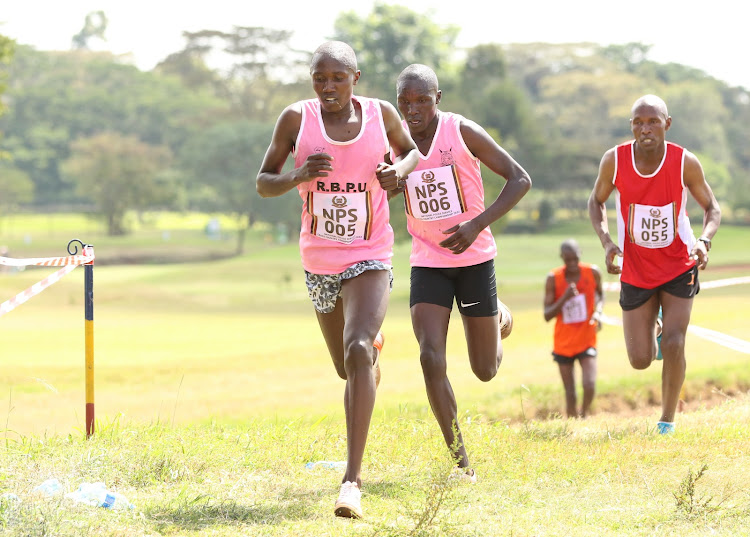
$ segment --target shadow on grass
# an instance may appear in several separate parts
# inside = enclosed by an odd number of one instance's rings
[[[167,505],[156,505],[144,510],[144,514],[155,526],[158,531],[169,529],[196,530],[226,526],[276,525],[284,522],[312,518],[318,511],[317,498],[307,493],[300,492],[292,495],[286,494],[284,499],[274,498],[267,498],[256,504],[249,498],[241,500],[221,500],[206,496],[200,496],[192,500],[178,499]]]

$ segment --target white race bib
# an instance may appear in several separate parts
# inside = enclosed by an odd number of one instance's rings
[[[580,323],[585,321],[588,319],[585,295],[579,294],[572,297],[563,304],[562,309],[562,318],[563,324],[567,324]]]
[[[308,197],[308,212],[313,216],[311,233],[321,238],[347,244],[351,243],[357,239],[369,239],[372,223],[370,192],[338,194],[315,192],[309,192]]]
[[[431,221],[440,220],[463,213],[466,209],[464,198],[457,169],[453,166],[445,166],[436,168],[416,171],[409,174],[406,184],[405,195],[406,213],[420,220]]]
[[[652,249],[663,248],[671,244],[675,237],[675,205],[671,203],[660,207],[636,204],[631,204],[629,208],[628,229],[631,242],[643,247]]]

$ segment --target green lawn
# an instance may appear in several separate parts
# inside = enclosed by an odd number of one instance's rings
[[[583,222],[545,235],[500,235],[497,268],[500,295],[513,310],[515,322],[498,377],[484,384],[470,373],[460,319],[450,324],[449,368],[468,450],[481,479],[476,487],[455,487],[446,481],[447,456],[427,403],[408,311],[408,246],[399,244],[394,258],[396,281],[384,327],[388,340],[381,360],[383,372],[364,469],[366,522],[335,521],[332,508],[340,472],[303,470],[305,461],[345,458],[341,380],[334,373],[306,293],[296,245],[272,246],[262,229],[251,235],[246,255],[190,264],[95,265],[95,355],[97,435],[83,441],[84,399],[83,269],[79,269],[0,320],[0,369],[4,449],[0,458],[0,526],[15,535],[479,535],[742,535],[750,523],[748,443],[750,415],[748,356],[688,335],[688,408],[678,416],[678,432],[673,438],[657,438],[652,431],[658,414],[660,368],[632,371],[625,354],[621,328],[608,325],[600,334],[598,391],[593,418],[583,421],[553,418],[563,410],[562,389],[550,352],[553,325],[542,318],[544,275],[559,262],[559,242],[570,235],[580,239],[584,260],[602,265],[602,250]],[[693,323],[747,340],[750,285],[703,290],[695,302]],[[58,477],[68,492],[84,481],[103,480],[136,503],[134,511],[111,512],[33,496],[32,488],[48,477]],[[717,236],[703,281],[748,274],[750,229],[724,227]],[[31,267],[23,272],[0,274],[0,300],[6,300],[54,270]],[[70,237],[89,238],[73,228],[51,235],[49,250],[13,242],[13,256],[60,255]],[[181,249],[181,245],[152,242],[154,230],[126,238],[135,249]],[[94,235],[97,257],[122,254],[123,243]],[[608,292],[605,314],[619,316],[616,295]],[[17,505],[2,497],[9,492],[22,499]],[[199,229],[183,232],[205,242]]]

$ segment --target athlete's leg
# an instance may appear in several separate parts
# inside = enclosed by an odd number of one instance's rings
[[[636,369],[646,369],[650,365],[657,353],[657,347],[655,331],[659,302],[658,293],[654,293],[646,302],[633,310],[623,310],[623,329],[626,348],[631,365]]]
[[[577,417],[577,400],[574,373],[574,360],[569,363],[564,363],[558,362],[560,374],[563,384],[565,394],[566,414],[568,418],[573,418]]]
[[[597,364],[596,357],[592,356],[588,356],[580,358],[580,362],[582,374],[583,398],[581,413],[581,417],[586,417],[590,414],[590,409],[595,393],[595,385],[597,373]]]
[[[372,345],[380,329],[386,312],[389,293],[390,277],[386,270],[369,270],[353,278],[344,280],[340,298],[331,314],[318,314],[318,319],[336,369],[340,376],[346,379],[344,402],[346,417],[348,455],[346,472],[342,482],[350,481],[361,484],[361,465],[375,399],[375,377],[373,365],[376,351]]]
[[[668,422],[673,422],[680,395],[681,388],[684,382],[686,369],[685,348],[686,333],[689,324],[693,301],[693,298],[680,298],[660,290],[659,295],[661,301],[663,313],[663,322],[661,344],[663,358],[662,381],[662,415],[659,421]]]
[[[423,373],[428,400],[442,433],[447,446],[460,467],[468,467],[469,461],[457,420],[457,405],[452,387],[447,376],[446,349],[447,335],[451,312],[449,308],[435,304],[418,303],[411,306],[411,315],[414,332],[420,348],[420,361]]]
[[[342,379],[346,380],[346,372],[344,366],[344,346],[343,341],[344,321],[342,301],[339,298],[333,311],[329,313],[323,313],[316,311],[317,318],[330,355],[337,373]]]
[[[481,381],[486,382],[494,378],[502,360],[503,352],[499,323],[501,310],[510,311],[500,305],[497,295],[496,279],[493,261],[462,269],[461,274],[456,283],[456,297],[462,317],[470,362],[473,372]]]
[[[497,315],[486,317],[478,317],[462,316],[470,363],[473,372],[481,381],[486,382],[494,378],[502,361],[503,349]]]

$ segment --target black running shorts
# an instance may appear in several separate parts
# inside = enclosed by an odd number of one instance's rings
[[[420,303],[425,303],[438,305],[451,309],[455,300],[461,314],[471,317],[490,317],[498,314],[496,279],[493,259],[477,265],[453,268],[440,268],[412,267],[411,271],[410,302],[410,307]]]
[[[553,360],[558,363],[564,365],[569,365],[575,363],[576,360],[580,360],[586,358],[593,357],[597,357],[597,351],[595,347],[591,347],[586,350],[571,357],[560,355],[553,352]]]
[[[641,306],[653,295],[660,290],[681,298],[692,298],[697,295],[700,289],[697,266],[693,266],[691,269],[671,280],[659,286],[652,289],[645,289],[621,281],[621,289],[619,302],[622,310],[627,311],[633,310]]]

